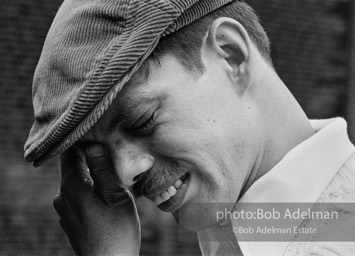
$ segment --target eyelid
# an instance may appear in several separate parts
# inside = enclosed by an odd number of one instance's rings
[[[154,120],[155,122],[157,118],[157,114],[159,110],[162,106],[162,102],[160,99],[159,101],[155,101],[151,103],[143,104],[142,104],[130,113],[130,115],[126,117],[123,126],[127,131],[139,134],[151,129],[151,127],[144,127],[144,130],[142,131],[143,126],[147,126],[154,125]]]
[[[129,122],[128,122],[127,126],[134,129],[135,128],[139,127],[140,126],[145,123],[145,122],[151,118],[152,114],[150,114],[151,112],[150,108],[149,110],[148,110],[143,114],[138,117],[139,118],[134,118],[134,120],[133,120]],[[154,111],[153,114],[155,113]]]
[[[137,121],[135,125],[131,126],[131,130],[139,132],[140,131],[146,129],[148,129],[151,124],[153,123],[156,118],[156,111],[154,111],[147,119],[144,114],[143,117],[138,120]],[[143,121],[140,120],[144,119],[143,120]]]

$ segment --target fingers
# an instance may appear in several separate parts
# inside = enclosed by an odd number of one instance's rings
[[[78,208],[87,199],[98,196],[105,204],[114,204],[118,206],[121,206],[132,200],[127,193],[127,189],[120,188],[119,184],[115,175],[111,159],[105,147],[99,143],[90,143],[80,150],[74,146],[61,155],[61,174],[62,178],[61,183],[61,191],[60,195],[62,200],[78,201],[77,204]],[[89,167],[89,172],[87,167]]]
[[[75,176],[75,181],[80,182],[79,178],[84,178],[84,180],[90,179],[90,176],[88,171],[87,170],[85,162],[85,157],[83,153],[77,148],[74,145],[61,155],[61,160],[60,158],[61,166],[61,181],[62,185],[73,178],[70,176]]]
[[[53,205],[59,216],[62,216],[63,214],[63,204],[62,200],[63,200],[60,194],[59,194],[57,195],[56,195],[53,201]]]
[[[93,183],[86,166],[84,154],[76,147],[72,147],[61,155],[60,161],[61,163],[61,182],[60,191],[53,201],[53,205],[56,210],[61,217],[66,216],[65,212],[72,208],[76,210],[79,214],[81,206],[89,202],[93,199]]]
[[[93,194],[87,192],[92,192],[93,186],[92,180],[91,178],[85,162],[85,157],[82,151],[76,147],[73,146],[61,155],[61,194],[71,200],[81,200]]]
[[[105,202],[110,204],[123,203],[126,201],[127,195],[126,190],[120,187],[116,177],[114,171],[111,159],[105,147],[98,143],[89,143],[91,144],[86,146],[85,151],[86,161],[90,170],[90,174],[94,182],[95,191],[103,200]]]
[[[123,253],[127,251],[127,255],[138,255],[140,240],[140,234],[139,219],[134,202],[125,190],[119,188],[118,183],[115,178],[111,160],[104,147],[100,144],[90,142],[90,144],[83,145],[82,149],[73,148],[64,153],[61,157],[61,167],[62,179],[61,190],[58,196],[53,200],[53,204],[60,217],[60,224],[66,233],[73,248],[77,255],[114,255],[118,254],[117,252]]]
[[[90,171],[91,176],[94,181],[95,185],[95,189],[102,193],[104,189],[110,186],[114,186],[115,184],[113,180],[114,178],[113,174],[113,170],[111,160],[107,152],[106,151],[105,147],[100,144],[96,143],[92,143],[85,148],[86,158],[87,163]]]

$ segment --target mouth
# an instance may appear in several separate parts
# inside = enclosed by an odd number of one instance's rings
[[[185,173],[184,175],[179,178],[171,185],[161,193],[154,197],[148,197],[155,202],[159,209],[165,212],[172,212],[178,210],[181,206],[183,202],[187,189],[190,178],[190,174],[189,173]]]

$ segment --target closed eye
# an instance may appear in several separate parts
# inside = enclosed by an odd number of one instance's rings
[[[146,135],[147,131],[150,131],[154,123],[155,119],[155,113],[157,112],[154,112],[147,120],[137,126],[133,125],[130,129],[130,131],[131,131],[138,134]]]

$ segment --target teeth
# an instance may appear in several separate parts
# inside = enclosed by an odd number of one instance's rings
[[[170,200],[170,196],[168,192],[166,191],[165,191],[160,195],[163,201],[164,202],[168,200],[169,198]]]
[[[175,185],[170,186],[167,190],[163,192],[159,195],[156,197],[154,201],[155,201],[156,205],[158,205],[168,200],[172,197],[177,193],[177,190],[183,183],[184,182],[180,179],[179,179],[173,184]]]
[[[175,187],[174,186],[170,186],[168,189],[168,193],[170,197],[174,196],[175,195],[177,191]]]
[[[162,203],[163,201],[160,195],[159,195],[155,198],[154,202],[155,200],[156,205],[158,205]]]
[[[175,183],[174,185],[177,190],[182,184],[184,182],[180,179],[178,179]]]

